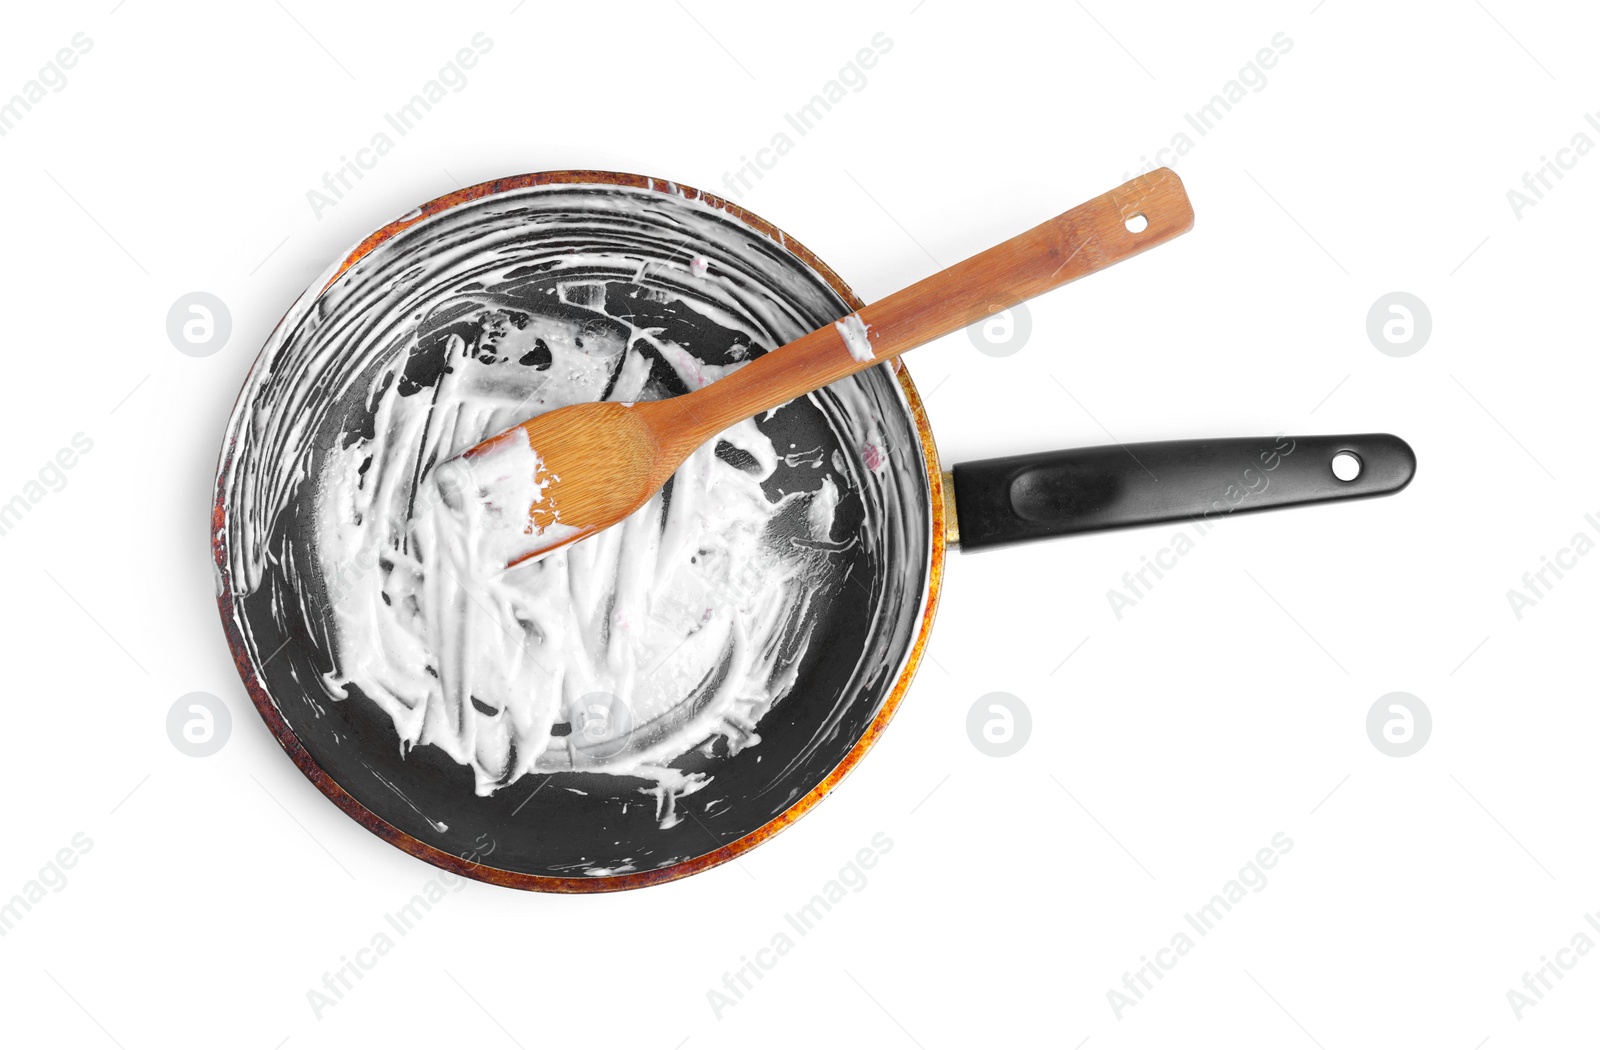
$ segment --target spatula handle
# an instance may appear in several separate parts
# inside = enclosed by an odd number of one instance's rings
[[[675,417],[669,422],[675,436],[696,445],[735,422],[839,380],[1055,288],[1159,245],[1193,228],[1193,211],[1178,175],[1164,167],[1137,178],[1029,230],[763,356],[699,392],[658,403]]]

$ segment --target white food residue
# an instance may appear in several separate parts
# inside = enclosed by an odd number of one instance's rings
[[[352,562],[376,565],[352,581],[331,608],[337,666],[326,682],[337,695],[352,685],[385,709],[406,747],[432,743],[474,770],[478,794],[490,794],[528,773],[569,769],[641,776],[659,784],[652,790],[663,827],[680,821],[675,801],[704,782],[667,765],[707,739],[722,737],[732,752],[759,742],[756,724],[792,681],[795,653],[782,643],[794,610],[811,600],[805,548],[770,542],[767,527],[792,503],[801,502],[812,541],[829,543],[837,495],[830,477],[819,491],[768,499],[761,484],[780,462],[769,440],[751,420],[736,425],[718,438],[744,453],[754,470],[733,466],[708,444],[692,454],[674,477],[669,500],[660,494],[619,525],[507,570],[506,564],[529,545],[529,513],[550,478],[520,429],[471,458],[449,458],[524,417],[596,398],[614,373],[612,400],[643,400],[650,363],[621,342],[605,347],[568,320],[534,317],[519,329],[502,326],[492,355],[453,336],[449,364],[432,396],[400,396],[391,376],[373,380],[374,433],[334,452],[322,471],[316,551],[329,580]],[[659,347],[655,359],[681,365],[681,380],[695,386],[718,378],[724,369],[693,361],[678,348]],[[518,365],[539,346],[552,360],[543,371]]]
[[[847,686],[829,702],[831,719],[907,657],[897,643],[922,613],[921,475],[882,469],[890,446],[871,421],[905,411],[893,382],[836,383],[810,400],[837,444],[772,446],[775,410],[735,425],[690,455],[664,490],[618,525],[507,569],[511,554],[527,550],[531,512],[551,478],[536,449],[509,440],[463,460],[453,458],[521,421],[570,404],[605,400],[628,404],[701,388],[840,311],[818,275],[771,266],[761,235],[710,206],[652,191],[546,187],[494,198],[419,221],[346,271],[331,268],[284,318],[249,376],[231,421],[220,481],[227,493],[218,577],[259,677],[291,675],[273,696],[297,718],[329,718],[329,700],[380,708],[402,754],[430,744],[470,771],[477,795],[491,796],[530,774],[585,773],[614,778],[614,797],[649,810],[664,828],[687,821],[686,798],[708,784],[707,759],[759,746],[763,719],[795,689],[813,634],[844,595],[867,605],[870,624]],[[874,360],[868,327],[854,314],[837,325],[856,359]],[[808,756],[838,740],[837,721],[803,747]],[[620,856],[574,869],[628,870],[636,860]],[[595,780],[565,788],[606,795]],[[713,253],[722,279],[705,281]],[[593,214],[567,206],[579,194]]]
[[[858,313],[853,313],[835,322],[835,327],[842,337],[852,357],[859,362],[870,363],[875,359],[876,354],[870,338],[868,328]]]

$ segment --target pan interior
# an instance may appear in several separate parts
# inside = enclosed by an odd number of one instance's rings
[[[383,822],[439,850],[531,876],[604,878],[686,862],[755,832],[824,780],[866,730],[902,670],[925,602],[932,531],[921,441],[899,385],[887,366],[871,370],[763,416],[697,453],[646,521],[629,520],[639,542],[668,533],[675,487],[680,515],[692,495],[722,501],[737,487],[765,506],[759,538],[720,554],[709,543],[675,568],[690,589],[691,607],[647,608],[655,635],[638,674],[588,690],[585,675],[559,667],[530,671],[550,700],[542,733],[514,723],[502,700],[476,690],[456,710],[414,701],[385,669],[372,672],[367,620],[392,618],[409,541],[404,526],[431,464],[556,401],[672,397],[850,312],[827,281],[782,245],[720,208],[662,189],[564,183],[505,191],[454,206],[402,230],[292,307],[255,364],[230,424],[220,482],[225,509],[218,570],[252,669],[278,712],[321,770]],[[560,599],[581,602],[607,574],[562,563]],[[738,613],[785,571],[793,574],[754,632]],[[617,627],[617,597],[603,593],[587,624],[608,638]],[[724,613],[747,653],[694,628]],[[665,704],[658,668],[682,665],[682,702]],[[476,654],[479,666],[524,646],[515,636]]]

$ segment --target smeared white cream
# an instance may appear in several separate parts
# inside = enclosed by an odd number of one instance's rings
[[[426,518],[417,524],[426,530],[431,547],[445,559],[443,569],[454,576],[478,579],[496,575],[535,544],[557,546],[579,531],[554,520],[536,526],[530,519],[530,510],[538,507],[549,484],[560,479],[548,473],[540,455],[527,443],[521,430],[513,430],[472,456],[450,459],[429,472],[417,504],[426,508]]]
[[[869,335],[868,328],[858,313],[853,313],[836,322],[835,326],[843,339],[852,357],[859,362],[868,363],[874,360],[876,354]]]
[[[400,397],[388,371],[373,376],[370,398],[379,405],[373,435],[340,448],[325,466],[317,510],[317,553],[328,579],[372,548],[383,552],[374,571],[359,577],[332,607],[337,668],[326,680],[337,696],[353,683],[388,712],[404,745],[434,744],[474,770],[479,794],[488,794],[528,773],[572,769],[644,776],[657,781],[660,817],[672,821],[672,800],[699,785],[665,765],[709,738],[725,738],[733,751],[759,742],[756,724],[791,681],[793,660],[779,657],[790,613],[808,600],[808,553],[768,541],[768,525],[791,503],[803,501],[812,541],[830,543],[837,491],[832,484],[770,502],[761,487],[778,462],[771,443],[752,422],[740,423],[718,438],[747,454],[755,472],[731,465],[705,445],[675,474],[672,488],[614,528],[508,570],[505,564],[526,547],[528,512],[550,477],[519,431],[469,460],[449,458],[523,418],[594,398],[614,372],[613,400],[645,400],[648,363],[638,351],[590,332],[580,349],[571,321],[533,316],[521,329],[499,325],[492,354],[457,338],[434,397]],[[714,381],[724,370],[697,361],[680,376],[686,382]],[[539,372],[517,362],[540,344],[552,351],[552,364]],[[661,359],[675,363],[686,357],[661,346]]]
[[[691,391],[840,315],[836,296],[814,272],[771,263],[775,244],[715,207],[676,191],[541,187],[495,195],[418,222],[337,277],[331,269],[287,313],[253,369],[230,422],[220,477],[228,515],[218,532],[219,582],[254,668],[291,724],[327,718],[327,700],[362,692],[392,721],[401,750],[430,743],[473,771],[478,794],[492,794],[529,772],[587,771],[617,775],[616,798],[648,796],[663,827],[682,820],[677,803],[709,780],[672,767],[692,752],[741,752],[759,742],[758,722],[792,690],[819,611],[844,596],[869,608],[866,636],[841,655],[854,669],[801,755],[848,746],[842,722],[904,663],[909,626],[921,615],[928,550],[917,436],[894,380],[873,373],[809,396],[836,437],[830,450],[790,446],[780,458],[760,427],[787,408],[735,426],[691,456],[666,490],[617,527],[502,573],[504,552],[474,542],[451,490],[493,491],[483,514],[507,513],[538,496],[539,464],[533,449],[479,464],[468,479],[438,477],[433,467],[527,417],[580,401],[659,398],[663,368]],[[677,344],[650,324],[689,314],[733,337],[722,352]],[[422,329],[450,332],[443,373],[414,373]],[[797,492],[771,484],[779,468],[809,475]],[[857,507],[849,534],[834,535],[841,499]],[[320,685],[291,672],[306,663],[325,669]],[[627,856],[600,863],[652,865],[672,858]]]

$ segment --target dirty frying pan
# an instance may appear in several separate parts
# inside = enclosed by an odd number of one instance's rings
[[[750,439],[772,445],[763,463],[735,441],[718,441],[712,467],[744,471],[773,505],[810,508],[771,516],[760,549],[804,561],[804,599],[786,608],[760,655],[771,667],[773,702],[736,735],[710,734],[663,767],[625,774],[595,771],[597,762],[685,731],[728,669],[714,660],[679,710],[632,705],[618,721],[588,721],[589,696],[561,696],[572,714],[550,729],[548,744],[493,781],[432,743],[404,745],[405,703],[361,675],[344,604],[396,571],[396,548],[341,562],[329,515],[340,485],[368,485],[381,468],[358,453],[377,441],[406,452],[407,426],[436,437],[446,389],[475,402],[478,434],[456,419],[455,452],[531,414],[524,406],[551,381],[594,376],[591,399],[681,395],[697,370],[726,370],[846,315],[864,305],[828,266],[772,225],[737,206],[680,185],[615,172],[546,172],[485,183],[438,199],[371,234],[308,289],[279,323],[246,380],[223,444],[212,523],[219,608],[233,657],[256,709],[301,771],[350,817],[395,846],[444,869],[503,886],[554,892],[612,891],[678,879],[737,857],[805,814],[854,767],[892,718],[925,647],[949,546],[977,548],[1087,531],[1393,493],[1407,485],[1416,466],[1410,447],[1391,435],[1213,440],[1082,449],[987,460],[942,470],[918,391],[900,361],[867,370],[756,419]],[[475,701],[477,725],[493,727],[509,713]],[[393,481],[409,499],[427,463]],[[1340,481],[1334,457],[1352,457],[1360,473]],[[377,615],[397,616],[386,588]],[[609,736],[582,739],[598,723]]]

